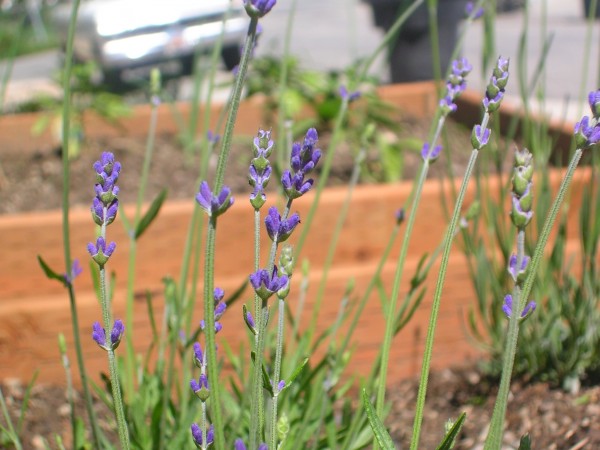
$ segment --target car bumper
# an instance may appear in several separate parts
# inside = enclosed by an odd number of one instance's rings
[[[104,70],[117,70],[170,61],[193,55],[197,50],[204,51],[211,50],[223,33],[223,46],[238,45],[243,41],[247,28],[247,20],[244,16],[237,18],[231,18],[224,23],[225,27],[223,31],[223,22],[218,22],[195,24],[184,26],[172,26],[167,29],[106,40],[100,44],[100,62]]]

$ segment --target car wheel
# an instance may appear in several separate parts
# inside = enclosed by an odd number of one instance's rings
[[[241,57],[241,49],[237,46],[229,46],[222,49],[221,55],[225,66],[227,70],[231,71],[240,63]]]

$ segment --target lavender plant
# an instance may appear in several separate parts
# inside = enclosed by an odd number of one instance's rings
[[[105,267],[116,248],[114,241],[107,244],[106,237],[107,226],[113,223],[117,215],[119,187],[116,183],[120,174],[121,166],[112,153],[105,152],[93,166],[96,173],[95,196],[93,200],[91,209],[93,221],[101,228],[95,243],[88,243],[88,251],[98,268],[100,280],[100,303],[102,311],[103,326],[98,322],[94,322],[92,337],[97,344],[107,352],[111,381],[112,399],[114,407],[120,443],[123,449],[130,449],[129,436],[123,406],[119,375],[115,351],[119,344],[125,330],[122,320],[113,320],[112,315]]]
[[[91,215],[100,229],[97,239],[87,247],[98,270],[103,321],[92,326],[92,338],[108,354],[110,398],[104,399],[114,409],[121,448],[231,448],[241,449],[288,448],[364,448],[370,444],[391,450],[395,446],[383,424],[389,355],[394,335],[409,321],[425,296],[423,282],[439,253],[441,260],[427,335],[411,445],[418,449],[436,326],[452,241],[457,234],[465,192],[479,154],[490,141],[489,117],[499,108],[508,80],[508,59],[498,58],[483,101],[483,120],[472,129],[473,150],[442,245],[433,254],[422,259],[401,306],[397,308],[406,257],[425,177],[443,148],[437,143],[446,118],[456,109],[455,101],[465,88],[465,78],[471,68],[467,61],[459,58],[452,65],[428,140],[422,144],[422,167],[413,188],[394,282],[389,299],[381,285],[380,275],[406,214],[396,216],[396,228],[368,287],[356,303],[354,283],[349,282],[334,323],[318,336],[315,331],[328,273],[354,185],[358,180],[364,148],[358,153],[344,209],[339,218],[315,299],[312,318],[305,332],[300,329],[301,310],[308,291],[308,262],[299,270],[295,263],[309,232],[311,221],[333,161],[334,149],[351,102],[357,98],[361,74],[340,90],[340,102],[328,150],[320,152],[317,129],[309,129],[301,141],[291,145],[287,167],[280,174],[282,204],[261,212],[268,202],[266,188],[274,171],[269,160],[274,151],[287,155],[287,146],[277,148],[269,130],[260,129],[253,141],[248,180],[252,190],[249,199],[254,215],[254,267],[248,269],[254,305],[241,307],[241,318],[249,330],[250,352],[238,354],[215,338],[222,328],[220,318],[243,294],[243,286],[228,298],[214,283],[217,223],[234,203],[230,189],[223,184],[240,97],[257,32],[258,20],[275,7],[276,0],[245,0],[250,23],[242,60],[238,68],[222,142],[211,141],[206,148],[221,145],[213,181],[206,173],[201,176],[179,283],[165,277],[163,321],[157,326],[150,294],[147,299],[149,319],[154,336],[142,364],[133,350],[131,295],[125,322],[113,319],[105,267],[117,247],[106,239],[106,228],[117,218],[119,189],[116,184],[121,169],[111,153],[104,153],[94,166],[97,184]],[[508,272],[514,283],[512,292],[505,295],[501,310],[509,320],[500,390],[485,448],[500,448],[509,387],[521,323],[534,321],[543,305],[528,302],[549,232],[582,151],[600,140],[600,92],[589,96],[594,118],[584,118],[576,127],[577,150],[530,259],[526,251],[525,228],[532,219],[532,157],[525,151],[517,153],[512,194],[512,219],[517,231],[516,253],[508,260]],[[374,288],[378,287],[387,314],[384,343],[364,386],[361,409],[350,401],[353,379],[345,380],[344,371],[353,354],[349,340]],[[120,214],[132,239],[132,267],[135,262],[135,243],[161,209],[162,195],[142,217],[139,204],[133,224]],[[71,292],[79,267],[71,261],[66,247],[67,275],[57,275],[40,259],[46,274],[61,281]],[[451,449],[465,418],[464,414],[447,426],[439,449]],[[203,255],[202,321],[194,325],[193,316],[197,301],[195,288]],[[292,211],[292,203],[314,189],[313,204],[305,218]],[[91,410],[89,413],[96,448],[108,447]],[[115,352],[124,335],[128,344],[124,371],[120,371]],[[260,256],[262,224],[271,245],[267,256]],[[221,370],[223,357],[231,364],[235,376],[227,381]],[[299,302],[294,316],[288,305],[296,296]],[[318,184],[311,178],[323,158]],[[350,322],[346,336],[339,337],[342,324]],[[481,1],[470,10],[471,20],[477,15]],[[375,409],[367,392],[377,391]],[[151,159],[152,133],[148,143],[147,162]],[[286,313],[293,333],[285,333]],[[85,387],[85,366],[81,363],[81,377]],[[123,395],[119,384],[124,376],[126,388]],[[291,281],[300,278],[299,293]],[[276,327],[269,327],[270,317],[276,317]],[[368,145],[368,131],[360,147]],[[305,357],[319,350],[325,355]],[[155,350],[156,364],[149,362]]]
[[[578,276],[571,274],[564,263],[572,258],[566,247],[567,226],[565,209],[559,216],[558,232],[551,247],[550,257],[540,262],[542,269],[537,272],[538,281],[532,288],[533,296],[543,305],[528,321],[522,332],[523,338],[531,345],[517,346],[514,370],[515,376],[546,380],[571,390],[576,389],[583,378],[597,371],[597,350],[598,336],[591,331],[600,318],[597,311],[597,269],[596,258],[598,247],[597,197],[590,194],[598,189],[596,177],[592,177],[590,185],[586,189],[580,213],[581,271]],[[498,228],[495,233],[497,245],[501,251],[500,255],[485,251],[480,228],[476,226],[473,231],[465,234],[465,251],[471,262],[471,275],[478,297],[476,308],[470,315],[470,331],[490,354],[490,362],[484,367],[494,376],[501,375],[504,340],[504,321],[498,304],[509,281],[517,279],[522,285],[528,272],[530,258],[525,256],[520,266],[507,249],[506,241],[514,238],[515,233]],[[534,172],[538,179],[538,200],[529,213],[543,218],[550,209],[552,194],[549,189],[548,171],[543,168]],[[586,147],[597,142],[594,118],[585,117],[576,126],[576,138],[580,147]],[[485,223],[490,220],[490,215],[498,213],[498,204],[486,199],[485,215],[480,220]],[[543,230],[544,224],[540,219],[530,231],[531,241],[535,244]],[[593,115],[598,92],[590,92],[589,102]],[[485,329],[485,337],[476,328],[476,313]],[[530,179],[534,174],[533,169],[521,170]],[[534,252],[534,245],[526,243],[525,247],[528,252]],[[499,274],[507,266],[509,276]],[[546,164],[540,155],[539,164]]]

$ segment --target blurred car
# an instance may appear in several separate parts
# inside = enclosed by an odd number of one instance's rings
[[[158,67],[164,77],[175,77],[190,74],[192,71],[195,51],[210,52],[223,34],[222,59],[227,69],[231,70],[239,63],[241,48],[246,32],[248,22],[241,0],[232,6],[229,0],[82,0],[79,9],[74,44],[74,57],[77,62],[93,61],[99,66],[105,83],[116,87],[147,78],[152,68]],[[61,36],[62,46],[66,48],[67,33],[73,0],[64,0],[52,10],[52,18]]]

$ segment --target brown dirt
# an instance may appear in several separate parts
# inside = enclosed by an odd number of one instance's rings
[[[513,383],[507,414],[507,423],[504,441],[504,449],[517,449],[520,436],[528,432],[532,439],[532,448],[550,450],[590,450],[600,448],[600,386],[584,387],[576,395],[552,388],[544,383],[524,385],[517,381]],[[457,418],[462,411],[467,412],[467,419],[455,447],[456,450],[470,450],[481,449],[487,430],[495,396],[496,384],[486,379],[473,367],[446,370],[431,374],[428,397],[421,434],[420,449],[435,449],[443,434],[445,422],[451,418]],[[43,438],[53,442],[55,433],[61,434],[68,449],[70,438],[69,408],[65,390],[57,386],[34,386],[29,408],[23,427],[24,450],[42,449]],[[388,398],[392,405],[392,409],[387,419],[389,429],[399,448],[407,448],[411,433],[418,379],[409,379],[396,384],[389,389]],[[11,413],[16,419],[26,389],[17,379],[3,382],[2,389]],[[105,408],[98,404],[102,419],[101,425],[105,430],[110,427]],[[84,415],[82,400],[77,397],[77,410],[80,415]]]
[[[47,210],[60,208],[62,185],[62,165],[60,148],[52,151],[45,149],[40,151],[15,153],[0,152],[0,214]],[[144,140],[124,136],[84,142],[82,152],[71,164],[70,200],[72,205],[89,205],[93,196],[93,172],[92,165],[102,151],[112,151],[123,167],[119,181],[121,202],[135,203],[146,144]],[[198,188],[199,158],[186,156],[175,135],[157,136],[147,191],[144,199],[148,201],[155,197],[164,187],[168,188],[170,199],[193,199]],[[470,145],[469,136],[460,125],[449,121],[447,125],[449,147],[430,170],[430,176],[437,176],[444,172],[446,164],[445,153],[452,153],[453,169],[459,175],[467,162]],[[251,158],[251,138],[242,140],[238,138],[232,147],[225,182],[236,193],[249,193],[247,178],[248,165]],[[344,183],[349,179],[353,165],[352,149],[346,144],[341,144],[337,149],[329,181],[331,185]],[[376,150],[371,150],[366,158],[363,182],[370,182],[383,179],[380,159]],[[400,138],[426,138],[429,122],[407,119],[401,125]],[[411,150],[405,150],[403,179],[413,178],[420,161],[420,155]],[[214,173],[217,157],[215,153],[210,159],[208,173]],[[329,138],[325,135],[319,144],[323,150],[326,146]],[[276,185],[276,177],[272,176],[270,188]]]

